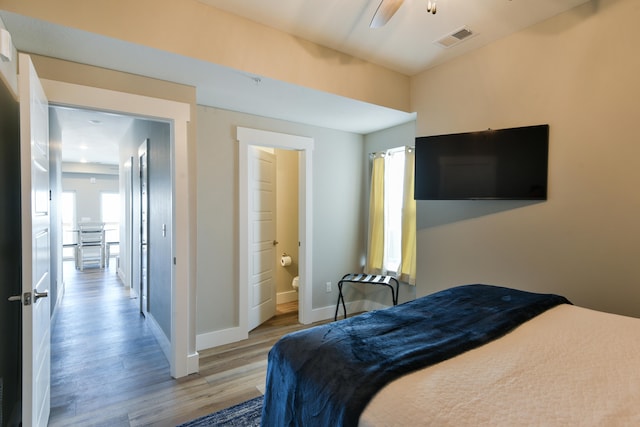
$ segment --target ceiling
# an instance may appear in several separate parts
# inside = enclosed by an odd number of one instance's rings
[[[436,15],[426,12],[426,0],[407,0],[383,28],[371,29],[369,24],[379,2],[374,0],[197,0],[206,4],[247,18],[314,42],[384,66],[407,75],[413,75],[590,0],[437,0],[438,11]],[[215,64],[42,21],[0,10],[0,17],[12,35],[13,42],[19,50],[195,86],[198,104],[355,133],[365,134],[414,120],[415,114],[395,110],[322,92],[259,76],[251,75]],[[114,138],[123,131],[120,127],[107,131],[110,125],[127,126],[127,120],[116,120],[112,117],[95,118],[95,112],[87,112],[76,118],[68,110],[60,115],[63,132],[63,161],[80,161],[83,156],[88,162],[117,163],[117,154],[108,157],[102,149],[114,144],[105,140],[108,133]],[[433,42],[462,28],[466,28],[474,34],[451,48],[444,48]],[[88,126],[89,120],[101,120],[101,126]],[[88,143],[88,149],[80,148]]]
[[[130,116],[120,115],[96,111],[57,106],[53,106],[56,115],[61,127],[63,146],[63,161],[77,163],[93,163],[113,165],[119,164],[119,142],[130,127],[135,119]]]
[[[437,15],[426,12],[427,0],[406,0],[387,24],[383,28],[372,29],[368,27],[381,0],[200,0],[198,1],[351,55],[386,67],[410,76],[491,42],[544,20],[583,3],[588,0],[430,0],[437,3]],[[472,31],[474,36],[451,48],[444,48],[434,42],[464,27]]]

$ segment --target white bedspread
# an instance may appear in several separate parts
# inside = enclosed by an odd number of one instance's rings
[[[398,379],[385,387],[372,400],[360,417],[360,426],[413,426],[422,425],[447,426],[640,426],[640,319],[609,314],[569,305],[560,305],[538,316],[500,339],[446,361]]]

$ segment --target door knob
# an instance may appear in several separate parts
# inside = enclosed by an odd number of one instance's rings
[[[24,300],[22,295],[17,295],[8,297],[8,301],[18,301],[23,302],[24,306],[31,305],[32,301],[32,293],[28,292],[24,292]],[[34,290],[33,295],[33,303],[35,304],[39,298],[43,298],[48,297],[48,290],[41,292]]]
[[[279,242],[277,240],[273,240],[273,246],[276,246]]]
[[[31,293],[29,292],[25,292],[23,298],[23,295],[17,295],[8,297],[8,301],[14,301],[21,302],[26,306],[31,305]]]
[[[37,290],[34,290],[34,304],[36,303],[39,298],[43,298],[48,297],[48,290],[44,290],[43,292],[37,292]]]

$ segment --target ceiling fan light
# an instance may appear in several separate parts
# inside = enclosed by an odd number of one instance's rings
[[[437,7],[436,0],[430,1],[432,0],[428,0],[427,5],[427,12],[434,14],[436,14],[437,10]]]

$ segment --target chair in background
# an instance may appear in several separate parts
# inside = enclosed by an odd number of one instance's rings
[[[105,256],[106,252],[105,239],[104,223],[99,223],[94,222],[90,223],[82,223],[78,224],[78,238],[76,262],[76,267],[83,271],[86,264],[98,265],[101,268],[105,268]]]

